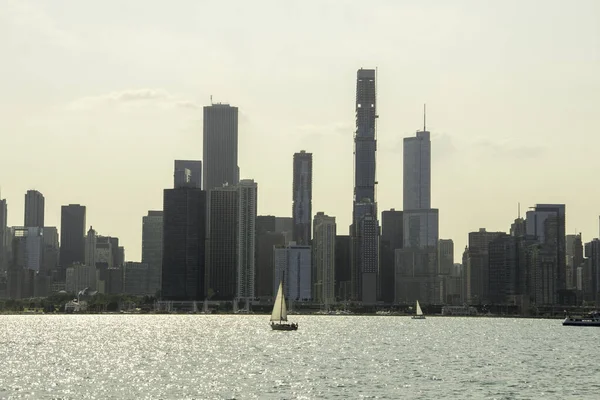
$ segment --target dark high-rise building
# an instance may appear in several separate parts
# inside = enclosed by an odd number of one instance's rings
[[[142,242],[142,263],[148,265],[148,289],[150,293],[154,294],[161,288],[161,284],[163,243],[163,211],[148,211],[148,215],[143,217]]]
[[[395,281],[395,250],[403,247],[403,212],[392,209],[382,212],[382,231],[380,244],[381,248],[380,253],[380,261],[381,269],[380,278],[381,300],[387,303],[391,303],[394,301]]]
[[[583,244],[581,234],[574,235],[566,235],[566,254],[567,258],[566,265],[566,279],[567,289],[575,290],[577,286],[577,268],[581,267],[583,261]]]
[[[472,304],[483,304],[489,301],[489,264],[488,251],[489,243],[501,236],[507,235],[503,232],[488,232],[485,228],[480,228],[478,232],[469,232],[468,249],[464,257],[465,261],[466,289],[467,300]]]
[[[239,212],[239,194],[236,186],[225,186],[208,191],[208,226],[206,244],[207,250],[206,292],[209,297],[219,300],[231,300],[237,295],[238,234]]]
[[[176,189],[165,189],[163,207],[163,243],[162,266],[162,298],[166,300],[191,301],[201,300],[205,298],[204,286],[205,270],[206,203],[206,192],[198,188],[183,187]]]
[[[294,226],[292,217],[275,217],[275,231],[284,235],[285,237],[286,247],[293,239],[293,232]]]
[[[61,207],[61,222],[60,245],[60,253],[59,262],[62,267],[67,268],[76,262],[84,264],[85,260],[85,239],[86,217],[86,207],[78,204],[70,204]]]
[[[303,150],[299,153],[295,153],[293,157],[293,208],[292,212],[294,225],[293,232],[293,240],[299,245],[309,245],[311,238],[312,192],[312,153],[308,153]]]
[[[174,188],[185,187],[201,188],[202,176],[202,161],[188,160],[174,160]]]
[[[269,232],[276,232],[276,217],[269,215],[259,215],[256,219],[256,234],[257,236],[264,233]]]
[[[276,216],[264,215],[262,216],[257,216],[255,225],[256,229],[256,260],[255,264],[256,268],[255,289],[257,297],[273,297],[274,264],[274,246],[285,247],[285,234],[276,231]]]
[[[45,200],[43,195],[39,191],[35,190],[28,190],[25,196],[24,227],[37,227],[44,228],[44,222]]]
[[[257,297],[270,297],[274,296],[273,290],[274,274],[274,247],[285,247],[285,236],[281,233],[270,231],[258,233],[257,230],[256,241],[256,268],[255,289]]]
[[[376,94],[375,69],[359,69],[357,73],[356,100],[356,130],[354,138],[355,169],[355,179],[352,224],[350,228],[350,233],[352,244],[352,258],[351,262],[352,276],[352,297],[365,303],[376,303],[378,290],[379,258],[379,223],[377,219],[377,206],[375,193],[376,177],[376,110]]]
[[[543,285],[553,285],[553,288],[543,287],[542,293],[553,293],[549,298],[544,298],[545,304],[565,304],[566,297],[571,297],[567,294],[566,269],[566,253],[565,204],[537,204],[534,209],[526,213],[526,229],[527,235],[534,237],[543,247],[539,252],[544,255],[546,261],[550,257],[554,257],[554,265],[550,271],[544,271],[544,276],[549,277],[544,280]],[[544,264],[546,267],[550,263],[545,261]]]
[[[488,275],[489,285],[488,298],[491,303],[508,303],[511,297],[520,294],[519,285],[521,282],[519,279],[519,238],[503,234],[497,237],[488,244],[488,255],[489,271]]]
[[[0,271],[6,271],[8,265],[7,236],[7,204],[5,199],[0,199]]]
[[[239,182],[238,151],[238,108],[230,106],[229,104],[214,104],[204,107],[203,136],[204,188],[207,191],[214,188],[220,187],[224,184],[235,185]]]
[[[335,252],[335,270],[336,292],[336,298],[342,301],[350,300],[352,295],[351,257],[351,239],[349,235],[336,235]]]

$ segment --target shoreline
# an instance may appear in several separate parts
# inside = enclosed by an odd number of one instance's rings
[[[138,316],[143,315],[185,315],[208,316],[237,316],[241,317],[250,316],[268,316],[268,313],[189,313],[181,312],[183,313],[147,312],[78,312],[66,313],[62,312],[58,313],[34,312],[0,312],[0,316],[11,315],[36,316],[69,315],[121,315],[125,316],[132,315]],[[544,319],[561,320],[565,319],[564,315],[558,316],[533,316],[511,315],[495,315],[491,314],[479,315],[450,315],[432,314],[425,317],[428,318],[489,318],[518,319]],[[410,314],[386,315],[379,315],[372,313],[358,313],[337,315],[335,314],[325,314],[307,313],[305,314],[294,314],[290,315],[291,318],[296,317],[354,317],[358,316],[377,317],[381,318],[390,317],[403,318],[414,316]]]

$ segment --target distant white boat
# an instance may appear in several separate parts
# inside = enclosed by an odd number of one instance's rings
[[[425,319],[425,316],[424,316],[418,300],[416,302],[416,315],[412,316],[412,319]]]
[[[282,283],[280,280],[280,283],[270,319],[271,323],[271,327],[273,330],[290,331],[298,329],[298,323],[287,323],[287,310],[285,301],[285,297],[283,291]]]

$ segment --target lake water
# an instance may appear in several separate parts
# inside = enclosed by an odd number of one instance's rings
[[[182,315],[0,315],[0,399],[353,399],[366,398],[389,399],[566,399],[600,399],[600,328],[562,327],[560,320],[429,317],[425,320],[412,320],[408,317],[382,316],[292,316],[300,324],[297,332],[273,332],[268,325],[268,316]]]

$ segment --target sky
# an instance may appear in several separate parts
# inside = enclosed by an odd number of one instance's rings
[[[427,128],[432,134],[432,207],[440,208],[440,238],[454,239],[457,263],[468,240],[468,233],[480,229],[507,231],[521,203],[521,213],[538,203],[566,203],[568,233],[582,232],[584,242],[598,236],[600,208],[598,181],[600,162],[600,2],[592,0],[566,1],[383,1],[207,1],[181,0],[174,2],[148,0],[66,1],[3,0],[0,9],[0,196],[7,199],[9,225],[23,225],[25,191],[36,188],[46,197],[46,226],[60,226],[60,205],[74,203],[87,205],[87,223],[102,235],[119,237],[129,261],[140,261],[142,218],[150,210],[162,210],[162,190],[173,186],[173,160],[202,158],[202,108],[212,100],[239,106],[239,164],[242,177],[258,181],[260,215],[292,216],[292,154],[303,149],[313,153],[313,212],[322,211],[337,218],[338,234],[347,234],[352,214],[354,109],[356,69],[377,67],[378,123],[377,171],[379,211],[402,208],[402,140],[423,127],[422,105],[427,102]]]

